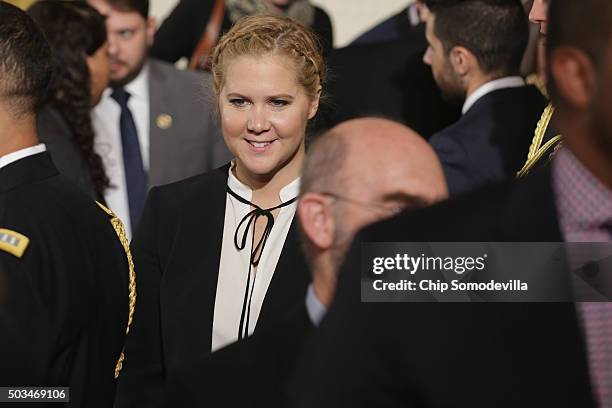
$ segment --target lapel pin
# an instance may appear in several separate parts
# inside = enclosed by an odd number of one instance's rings
[[[157,117],[156,122],[157,127],[163,130],[167,130],[168,129],[172,126],[173,122],[173,120],[172,116],[166,113],[162,113],[164,114],[161,114]]]

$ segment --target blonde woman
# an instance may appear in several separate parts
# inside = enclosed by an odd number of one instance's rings
[[[221,39],[212,56],[212,72],[222,131],[226,144],[235,157],[230,164],[220,169],[173,184],[151,190],[143,216],[132,243],[138,279],[138,298],[135,322],[129,338],[118,406],[156,406],[166,377],[173,369],[274,324],[303,300],[310,276],[298,245],[295,214],[301,168],[305,155],[305,136],[308,123],[316,115],[324,81],[325,66],[313,35],[301,25],[287,18],[272,16],[254,16],[242,19]]]

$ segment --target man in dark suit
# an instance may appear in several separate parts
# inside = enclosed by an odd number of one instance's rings
[[[226,163],[231,158],[218,127],[213,121],[214,107],[207,91],[211,86],[211,75],[189,71],[180,71],[169,64],[148,57],[148,51],[153,41],[155,22],[149,15],[149,0],[87,0],[90,4],[106,17],[111,65],[110,84],[101,101],[94,109],[92,116],[96,134],[96,151],[101,155],[113,188],[107,190],[105,199],[108,205],[123,221],[130,237],[141,214],[148,189],[152,187],[178,181],[212,169]]]
[[[311,270],[312,280],[305,299],[297,309],[288,312],[283,323],[255,333],[252,337],[217,351],[210,356],[196,360],[189,366],[170,374],[166,406],[281,406],[286,403],[283,387],[289,378],[310,334],[322,319],[334,296],[338,268],[355,232],[360,228],[372,222],[392,215],[400,208],[414,209],[444,199],[447,194],[441,167],[429,145],[416,133],[397,123],[381,119],[358,119],[343,123],[320,137],[310,148],[301,179],[301,196],[297,212],[302,232],[302,245]],[[387,170],[381,174],[376,172],[382,168]]]
[[[429,47],[423,60],[431,66],[434,78],[448,100],[464,101],[461,120],[434,135],[430,140],[443,165],[451,196],[468,191],[480,186],[514,176],[524,163],[538,119],[546,104],[545,99],[534,86],[525,86],[524,80],[518,75],[528,36],[528,27],[524,9],[518,0],[493,1],[485,0],[470,0],[461,2],[442,2],[432,6],[426,31]]]
[[[408,406],[441,407],[462,406],[481,407],[547,406],[594,407],[593,396],[601,408],[612,404],[612,355],[609,350],[609,323],[612,310],[610,303],[523,303],[487,304],[483,303],[359,304],[360,243],[392,241],[586,242],[612,242],[612,104],[608,90],[612,82],[612,3],[605,0],[555,0],[551,3],[547,51],[550,93],[557,110],[557,125],[564,135],[564,146],[555,156],[551,164],[516,182],[492,186],[414,214],[400,216],[370,227],[358,236],[341,274],[336,301],[320,328],[319,353],[311,370],[319,375],[305,394],[302,406]],[[566,282],[560,290],[571,289],[568,268],[556,271]]]
[[[0,324],[10,332],[2,334],[3,341],[20,344],[17,350],[2,348],[0,360],[9,364],[3,367],[2,385],[70,387],[70,407],[112,407],[128,318],[128,259],[109,217],[97,204],[59,173],[53,164],[44,144],[39,144],[36,132],[36,114],[48,85],[51,74],[51,51],[43,35],[30,17],[16,7],[0,1],[0,146]],[[27,354],[24,364],[11,380],[11,363],[21,351]]]
[[[405,124],[427,139],[433,134],[456,121],[460,113],[457,107],[443,101],[440,92],[435,83],[430,70],[422,61],[422,56],[426,49],[425,26],[417,15],[414,20],[406,24],[399,37],[382,41],[353,44],[346,47],[334,50],[330,54],[328,60],[330,76],[326,90],[329,97],[328,104],[322,106],[318,125],[323,129],[328,129],[342,122],[353,118],[371,115],[385,117]]]

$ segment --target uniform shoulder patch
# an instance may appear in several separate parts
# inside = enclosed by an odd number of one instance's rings
[[[29,244],[29,239],[24,235],[12,230],[0,228],[0,251],[8,252],[18,258],[22,257]]]

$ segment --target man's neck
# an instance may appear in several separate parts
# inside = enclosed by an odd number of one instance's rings
[[[487,75],[480,73],[476,73],[473,77],[468,83],[466,94],[466,99],[468,98],[481,87],[487,83],[497,79],[502,78],[502,76],[496,75]]]
[[[481,75],[470,82],[466,98],[462,110],[464,114],[481,98],[487,94],[497,90],[516,87],[520,87],[525,85],[524,81],[519,75],[501,76],[497,75],[493,76],[483,76]]]
[[[592,135],[586,130],[590,127],[578,118],[559,123],[559,128],[563,130],[564,143],[590,172],[608,188],[612,190],[612,146],[602,146],[597,142],[599,135]]]
[[[7,111],[2,109],[2,105],[0,105],[0,157],[30,147],[37,145],[39,143],[36,130],[36,126],[35,115],[22,116],[17,119],[11,115]]]

